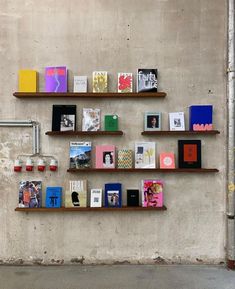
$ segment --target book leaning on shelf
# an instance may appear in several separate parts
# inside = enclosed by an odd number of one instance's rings
[[[163,182],[160,180],[152,179],[148,179],[150,180],[143,180],[142,183],[142,207],[163,207]]]
[[[74,207],[78,207],[76,208],[83,207],[87,207],[87,180],[70,180],[69,183],[69,188],[66,190],[65,195],[65,207],[69,208]]]
[[[38,208],[42,207],[42,182],[40,181],[30,181],[26,180],[28,181],[20,181],[19,188],[19,202],[18,207],[23,208]]]
[[[73,141],[75,142],[70,142],[70,169],[75,169],[90,168],[91,166],[91,142],[79,142]]]

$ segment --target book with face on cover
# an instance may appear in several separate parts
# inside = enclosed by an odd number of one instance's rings
[[[37,208],[42,207],[42,182],[40,181],[30,181],[26,180],[28,181],[20,181],[19,188],[19,204],[18,206],[22,208]]]
[[[103,92],[107,92],[108,90],[108,75],[107,71],[94,71],[93,74],[93,84],[92,82],[93,88],[93,92],[96,93]]]
[[[70,180],[69,183],[69,187],[66,191],[65,196],[65,207],[87,207],[87,180],[83,180]]]
[[[132,73],[128,73],[120,72],[122,73],[118,73],[118,92],[121,93],[126,93],[133,92],[133,77]]]
[[[59,67],[46,67],[45,70],[45,92],[67,92],[67,70],[66,66],[61,66]]]
[[[33,70],[22,69],[24,70],[19,70],[19,92],[37,92],[38,80],[38,75],[37,71]]]
[[[91,166],[91,142],[80,142],[72,141],[74,142],[70,142],[70,167],[71,169],[90,168]]]
[[[109,183],[105,184],[105,207],[122,207],[122,184],[120,183]]]
[[[158,86],[158,79],[157,81],[158,70],[156,69],[138,69],[137,74],[137,92],[157,92]]]
[[[82,127],[82,131],[96,131],[100,130],[100,109],[84,108],[83,109]]]
[[[115,168],[115,146],[113,145],[97,145],[96,148],[96,168],[108,168],[112,169]]]
[[[156,168],[155,146],[155,142],[136,142],[135,145],[135,168],[145,168],[147,169],[152,168]]]
[[[77,92],[85,92],[83,93],[87,92],[87,76],[74,76],[74,90],[72,91]]]
[[[151,179],[147,180],[143,180],[142,183],[142,207],[163,207],[163,181],[159,180]]]
[[[91,189],[90,200],[90,207],[102,207],[102,189]]]

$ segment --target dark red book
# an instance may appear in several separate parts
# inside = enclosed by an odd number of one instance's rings
[[[178,164],[179,168],[201,168],[201,140],[178,140]]]

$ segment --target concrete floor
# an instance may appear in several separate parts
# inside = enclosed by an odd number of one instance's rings
[[[0,289],[78,289],[128,289],[132,288],[137,289],[157,289],[155,288],[164,289],[235,289],[235,271],[231,271],[222,266],[172,265],[166,266],[160,265],[156,266],[152,265],[107,265],[93,266],[80,265],[76,266],[0,266]]]

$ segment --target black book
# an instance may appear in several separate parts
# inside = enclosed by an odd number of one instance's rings
[[[201,168],[201,140],[178,140],[178,164],[179,168]]]
[[[53,105],[52,118],[52,131],[75,131],[76,129],[76,105]]]
[[[157,78],[158,70],[156,69],[138,69],[137,78],[137,92],[157,92],[158,84]]]
[[[137,189],[127,189],[127,206],[134,207],[139,206],[139,190]]]

